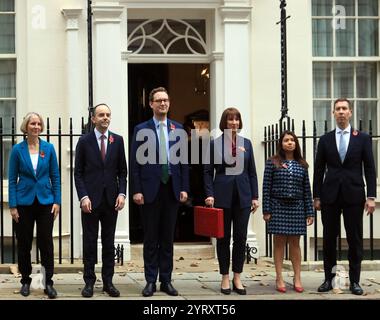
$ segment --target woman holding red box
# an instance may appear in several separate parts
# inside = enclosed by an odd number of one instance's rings
[[[224,237],[217,240],[217,251],[220,274],[222,274],[221,290],[222,294],[230,294],[231,290],[229,273],[230,257],[231,224],[233,228],[232,270],[234,274],[232,284],[233,291],[244,296],[247,292],[241,281],[240,275],[243,270],[245,255],[245,249],[250,212],[254,213],[259,206],[258,197],[258,185],[252,145],[250,140],[237,134],[243,126],[240,112],[235,108],[226,108],[221,117],[219,127],[223,134],[211,142],[209,151],[210,159],[209,164],[204,165],[204,178],[206,198],[205,202],[207,206],[213,206],[224,209]]]

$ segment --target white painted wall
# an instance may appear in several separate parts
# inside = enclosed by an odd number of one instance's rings
[[[112,1],[92,1],[96,6],[119,5],[126,9],[120,15],[121,22],[115,23],[94,23],[94,103],[104,101],[110,103],[114,117],[110,129],[124,135],[127,141],[127,71],[128,53],[120,54],[126,51],[126,19],[129,9],[138,14],[147,9],[150,17],[157,15],[158,10],[172,8],[177,10],[166,10],[172,16],[198,13],[210,18],[211,30],[215,35],[211,42],[211,54],[209,62],[211,66],[211,125],[217,127],[221,113],[227,105],[234,105],[241,109],[244,118],[246,134],[253,141],[261,196],[264,156],[262,144],[264,124],[275,123],[280,117],[281,100],[280,67],[280,26],[275,24],[280,18],[279,1],[257,0],[196,0],[192,1],[178,0],[159,1],[155,0],[128,0]],[[78,128],[81,115],[87,119],[88,94],[87,83],[87,51],[86,0],[16,0],[17,97],[17,121],[19,125],[26,112],[34,110],[51,118],[52,132],[56,130],[58,117],[62,117],[63,131],[67,130],[68,118],[73,111],[69,96],[69,85],[80,85],[79,102],[74,126]],[[288,98],[289,116],[296,118],[296,131],[300,135],[300,121],[306,118],[310,133],[312,120],[312,92],[311,17],[310,1],[287,0],[287,14],[291,16],[287,23],[288,35]],[[66,20],[60,11],[64,9],[83,8],[82,14],[78,18],[77,47],[79,54],[75,56],[68,56]],[[246,25],[236,24],[226,25],[220,7],[235,7],[238,12],[252,5]],[[264,226],[261,208],[250,222],[250,230],[255,231],[263,255],[264,251]],[[70,82],[69,76],[74,70],[68,66],[68,58],[72,61],[77,59],[76,72],[79,78]],[[118,225],[119,230],[128,229],[128,216],[127,211]],[[64,232],[69,232],[67,217],[63,217]],[[68,166],[68,154],[63,154],[64,167]],[[308,145],[308,160],[312,159],[312,146]],[[63,180],[63,188],[68,186],[67,171]],[[375,237],[380,237],[380,230],[375,229]],[[375,214],[375,226],[379,224],[379,218]],[[64,208],[69,200],[64,194]],[[367,234],[369,223],[364,223]]]

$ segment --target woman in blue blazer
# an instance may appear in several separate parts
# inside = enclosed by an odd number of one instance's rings
[[[313,223],[314,215],[308,171],[308,164],[302,157],[299,143],[295,134],[290,131],[284,131],[280,136],[277,149],[277,154],[271,158],[267,160],[264,173],[263,190],[263,218],[267,222],[268,232],[274,235],[274,260],[276,272],[276,290],[282,293],[286,293],[286,289],[282,274],[282,270],[284,254],[284,250],[287,242],[289,243],[289,251],[294,271],[294,280],[293,287],[296,292],[300,293],[304,291],[301,282],[300,271],[301,273],[301,252],[299,243],[300,235],[306,235],[306,226]]]
[[[240,112],[235,108],[227,108],[222,114],[219,127],[223,134],[211,142],[210,149],[210,164],[204,165],[204,180],[206,197],[205,201],[206,205],[224,209],[224,237],[217,240],[217,251],[220,274],[222,274],[221,290],[222,294],[230,294],[231,290],[229,277],[230,255],[231,223],[233,226],[233,247],[232,252],[233,290],[239,294],[245,295],[246,291],[241,281],[240,275],[243,270],[245,255],[245,249],[250,212],[255,212],[259,205],[258,198],[258,187],[256,171],[251,141],[238,135],[238,131],[243,127]]]
[[[25,117],[21,125],[20,129],[28,138],[13,147],[9,162],[9,205],[12,218],[15,222],[17,240],[19,272],[22,274],[20,294],[27,297],[30,293],[31,273],[32,269],[31,260],[31,251],[32,247],[34,222],[37,226],[37,244],[41,254],[41,263],[46,273],[46,279],[45,292],[49,298],[56,298],[57,293],[53,286],[52,278],[54,269],[54,254],[52,233],[54,220],[60,211],[61,196],[60,177],[56,155],[53,145],[40,139],[39,134],[44,130],[44,122],[40,115],[34,112],[30,112]]]

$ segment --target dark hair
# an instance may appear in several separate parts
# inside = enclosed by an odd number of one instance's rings
[[[92,108],[92,116],[95,116],[96,110],[96,108],[103,105],[105,106],[111,111],[110,107],[105,103],[100,103],[96,105]]]
[[[239,121],[239,129],[242,129],[243,125],[241,117],[241,115],[238,109],[234,107],[230,107],[226,109],[225,109],[221,117],[219,125],[219,129],[223,132],[226,128],[227,130],[227,120],[231,117],[237,117]]]
[[[333,106],[334,111],[335,109],[335,107],[338,102],[347,102],[349,106],[349,109],[352,110],[352,105],[351,101],[346,98],[339,98],[335,100]]]
[[[160,92],[164,92],[168,94],[168,90],[167,92],[166,88],[162,87],[159,87],[152,89],[150,93],[149,94],[149,100],[151,103],[154,99],[154,97],[155,93]]]
[[[307,162],[303,159],[299,142],[297,137],[294,132],[287,130],[286,130],[281,133],[279,140],[278,141],[277,150],[277,154],[270,158],[276,167],[281,167],[285,158],[285,153],[282,147],[282,143],[285,136],[286,135],[290,135],[294,138],[295,144],[295,149],[293,153],[294,157],[294,158],[300,165],[306,169],[309,167]]]

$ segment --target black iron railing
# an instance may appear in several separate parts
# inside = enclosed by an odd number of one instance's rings
[[[287,119],[282,123],[269,125],[264,128],[264,139],[263,143],[264,147],[264,163],[270,157],[276,153],[277,143],[282,130],[290,130],[296,133],[301,146],[304,159],[310,164],[314,162],[318,141],[320,137],[317,133],[317,128],[315,120],[313,123],[313,128],[311,134],[307,132],[305,119],[302,121],[301,134],[295,131],[294,119]],[[317,216],[318,212],[316,210],[315,215],[315,221],[312,229],[313,235],[311,236],[307,234],[303,237],[303,257],[306,262],[308,259],[308,250],[309,246],[308,242],[308,238],[313,239],[314,255],[314,260],[320,260],[321,258],[318,254],[318,250],[322,250],[321,240],[318,236],[318,230],[319,226]],[[368,216],[368,227],[369,233],[367,239],[366,236],[364,240],[365,251],[369,251],[369,255],[365,255],[365,259],[373,260],[375,259],[373,214]],[[265,255],[268,257],[272,257],[273,245],[273,240],[272,235],[268,233],[266,225],[265,228]],[[366,128],[370,129],[367,131],[373,138],[374,153],[376,158],[376,146],[379,135],[373,135],[372,128],[372,123],[370,119]],[[343,256],[341,231],[343,227],[340,227],[338,242],[338,260],[342,260]],[[308,150],[311,146],[313,158],[307,158]],[[324,134],[328,131],[327,121],[324,122]],[[363,121],[359,120],[359,130],[362,130],[363,126]],[[309,171],[310,183],[312,183],[313,174]],[[285,258],[288,259],[288,249],[286,249]],[[313,169],[311,166],[309,170]]]

